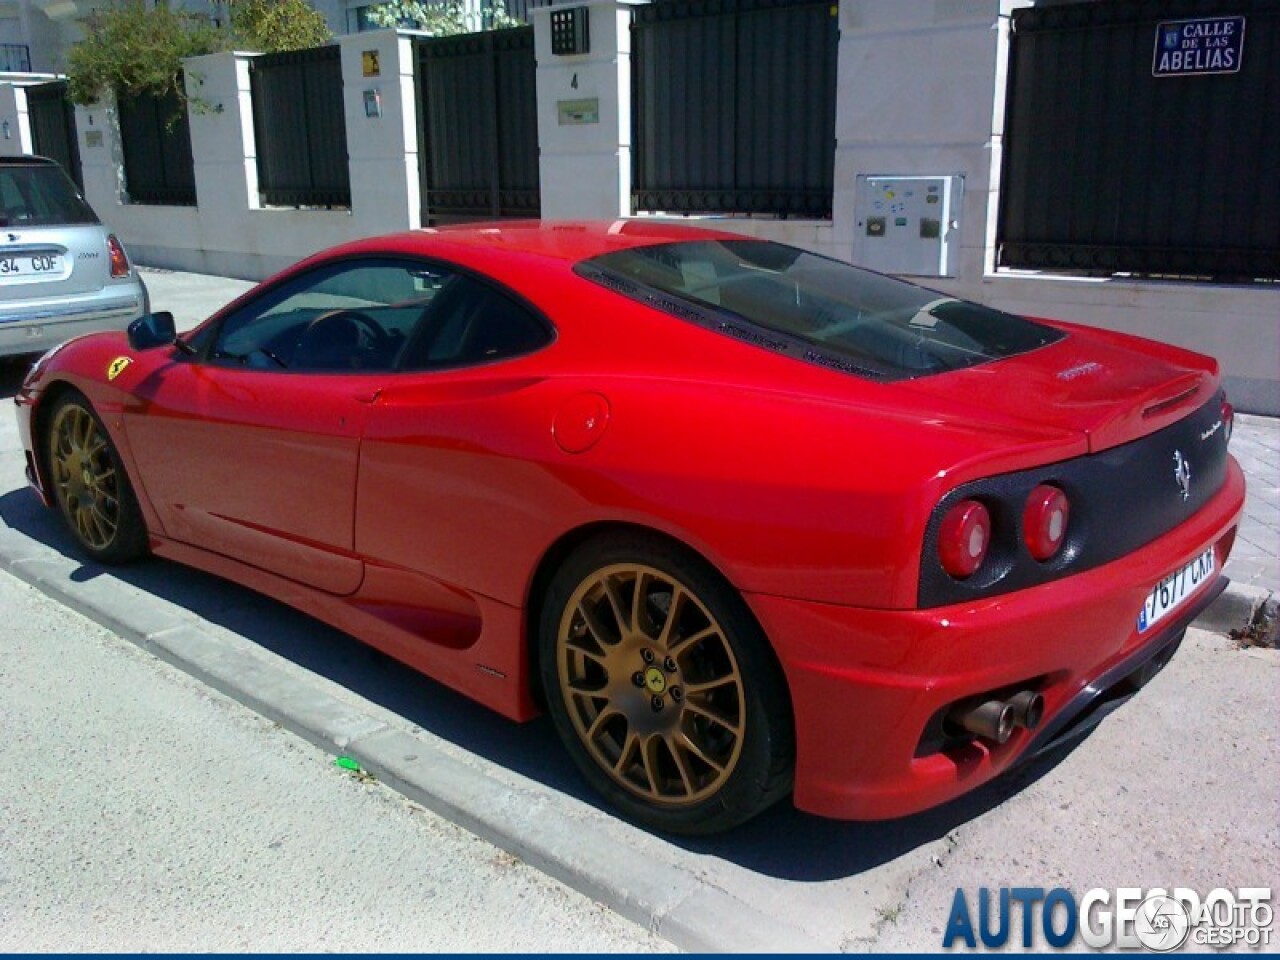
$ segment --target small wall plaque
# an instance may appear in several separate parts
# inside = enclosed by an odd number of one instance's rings
[[[367,50],[362,52],[362,68],[364,77],[375,77],[380,76],[380,65],[379,52],[376,50]]]
[[[99,148],[103,146],[104,142],[104,136],[102,130],[93,130],[85,132],[85,143],[87,148]]]
[[[567,100],[557,101],[559,125],[574,125],[595,124],[599,123],[599,98],[590,98],[588,99]]]

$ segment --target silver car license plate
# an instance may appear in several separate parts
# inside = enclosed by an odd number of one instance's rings
[[[1216,560],[1212,545],[1183,567],[1164,578],[1153,587],[1138,615],[1138,632],[1144,632],[1181,606],[1199,587],[1210,579],[1215,569]]]

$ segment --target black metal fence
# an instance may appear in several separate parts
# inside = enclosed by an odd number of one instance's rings
[[[265,205],[350,207],[351,195],[340,51],[336,45],[260,56],[251,61],[251,85],[260,197]]]
[[[539,160],[533,30],[532,26],[451,37],[418,39],[417,46],[419,95],[422,121],[421,173],[424,223],[503,217],[537,217],[540,213]]]
[[[829,219],[832,212],[838,24],[835,3],[786,0],[660,0],[637,9],[632,33],[634,206],[637,211],[757,213]]]
[[[132,203],[164,205],[196,205],[196,194],[190,130],[186,104],[173,92],[162,96],[149,94],[121,96],[117,99],[126,184],[129,197]]]
[[[1107,0],[1014,11],[998,235],[999,265],[1106,275],[1124,273],[1238,280],[1280,277],[1280,0]],[[1243,19],[1243,46],[1238,59],[1217,54],[1217,68],[1236,66],[1236,72],[1201,73],[1197,67],[1215,68],[1213,48],[1204,50],[1204,61],[1160,62],[1164,42],[1172,49],[1180,43],[1170,22],[1217,17]],[[1162,69],[1181,65],[1185,72],[1156,76]]]
[[[67,96],[67,84],[64,80],[26,87],[29,120],[35,152],[58,162],[82,191],[83,181],[73,106]]]

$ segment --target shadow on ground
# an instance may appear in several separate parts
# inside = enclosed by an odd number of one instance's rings
[[[82,564],[72,577],[84,581],[107,573],[245,637],[264,648],[342,686],[463,749],[597,807],[602,805],[579,778],[546,717],[522,725],[514,724],[353,639],[292,608],[221,579],[158,558],[110,570],[83,561],[57,514],[41,507],[32,492],[22,489],[0,495],[0,522]],[[1064,757],[1070,747],[1053,752],[948,805],[915,816],[879,823],[842,823],[799,813],[786,801],[740,829],[713,839],[671,839],[686,850],[723,859],[764,875],[806,882],[828,881],[859,874],[939,838],[966,821],[978,817],[1043,776]]]
[[[15,357],[0,357],[0,399],[10,399],[16,394],[27,372],[36,358],[24,355]]]

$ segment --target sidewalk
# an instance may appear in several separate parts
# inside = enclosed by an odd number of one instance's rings
[[[1246,475],[1248,486],[1245,510],[1231,558],[1224,570],[1235,584],[1254,588],[1265,593],[1280,592],[1280,420],[1268,417],[1240,414],[1236,418],[1230,449],[1241,465]]]

